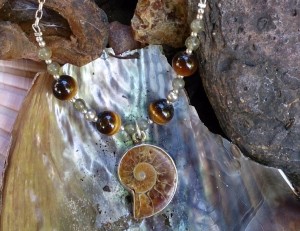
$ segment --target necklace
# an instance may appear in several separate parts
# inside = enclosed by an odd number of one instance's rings
[[[200,44],[197,34],[203,30],[203,16],[206,5],[206,0],[201,0],[198,4],[198,10],[197,15],[190,25],[191,33],[185,42],[186,50],[175,55],[172,61],[173,68],[177,76],[172,82],[173,89],[170,90],[166,98],[157,100],[151,103],[148,108],[148,114],[149,120],[141,120],[134,123],[125,123],[123,127],[121,117],[115,111],[104,111],[98,114],[94,109],[89,108],[83,99],[76,97],[78,89],[77,83],[74,78],[68,75],[59,75],[60,71],[60,65],[51,59],[52,53],[51,49],[46,46],[39,23],[43,15],[43,6],[46,0],[38,0],[39,6],[35,16],[35,21],[32,26],[36,40],[40,48],[38,52],[39,59],[46,61],[48,73],[52,75],[54,79],[52,88],[53,94],[57,99],[73,103],[75,109],[81,113],[87,121],[94,123],[97,130],[104,135],[111,136],[122,130],[128,133],[136,145],[129,149],[122,157],[119,163],[118,170],[118,177],[123,186],[131,192],[133,196],[133,212],[134,218],[139,219],[150,217],[163,210],[171,201],[176,191],[178,179],[177,170],[173,160],[168,153],[159,147],[149,144],[143,143],[147,138],[146,131],[148,128],[149,124],[166,125],[173,118],[174,112],[174,108],[173,104],[178,98],[179,91],[184,88],[184,82],[183,77],[189,76],[196,72],[197,68],[197,61],[192,52],[198,48]]]

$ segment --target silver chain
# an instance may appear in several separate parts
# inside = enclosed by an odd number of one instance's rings
[[[35,33],[35,36],[42,36],[41,27],[40,29],[39,23],[42,18],[43,14],[43,5],[44,5],[46,0],[38,0],[39,5],[37,10],[35,14],[35,21],[33,25],[32,23],[32,27]]]

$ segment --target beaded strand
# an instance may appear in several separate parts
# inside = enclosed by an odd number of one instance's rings
[[[172,88],[167,95],[166,99],[160,99],[151,103],[148,108],[148,113],[150,120],[143,120],[137,121],[135,125],[130,123],[123,126],[120,116],[116,113],[112,111],[104,111],[98,114],[94,109],[88,107],[84,100],[80,98],[76,98],[78,88],[76,80],[72,77],[68,75],[60,75],[60,70],[61,66],[56,62],[51,61],[52,53],[50,48],[46,46],[46,42],[44,41],[39,22],[42,18],[43,14],[43,6],[46,0],[38,0],[39,6],[35,16],[35,22],[32,26],[36,40],[40,48],[37,56],[47,64],[47,72],[54,77],[54,81],[52,87],[53,94],[57,99],[65,101],[66,100],[72,102],[75,109],[84,115],[84,117],[87,121],[95,123],[97,129],[100,133],[111,136],[117,133],[120,129],[124,129],[129,135],[131,135],[134,141],[143,141],[146,137],[144,132],[148,129],[148,125],[153,122],[160,125],[165,125],[173,118],[174,112],[173,103],[177,101],[179,92],[184,88],[185,83],[183,79],[185,77],[190,76],[195,73],[198,67],[197,60],[193,53],[193,51],[197,50],[200,44],[200,41],[198,37],[199,32],[203,31],[203,16],[206,5],[206,0],[200,0],[198,4],[198,9],[196,17],[190,24],[191,33],[185,42],[186,50],[180,52],[175,55],[172,61],[172,66],[177,75],[177,76],[172,82]]]

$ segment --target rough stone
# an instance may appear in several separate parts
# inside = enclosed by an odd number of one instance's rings
[[[253,0],[249,1],[243,0],[221,1],[211,0],[205,16],[205,33],[200,37],[204,45],[198,51],[198,56],[201,57],[200,71],[205,89],[222,127],[226,133],[248,156],[261,163],[283,169],[293,182],[296,188],[300,189],[300,102],[299,98],[300,90],[299,52],[300,54],[299,37],[300,18],[298,13],[300,5],[295,1],[277,1],[273,0],[265,1]]]
[[[299,52],[300,54],[299,37],[300,25],[299,2],[291,0],[286,1],[264,0],[237,0],[227,1],[209,0],[204,17],[205,31],[199,35],[201,42],[200,49],[196,50],[200,61],[199,70],[205,90],[221,125],[227,136],[243,150],[245,154],[260,163],[283,169],[292,181],[295,187],[300,191],[300,102],[299,97],[300,93]],[[169,44],[175,46],[173,42],[166,42],[168,37],[158,29],[167,27],[168,23],[180,25],[191,21],[195,15],[198,1],[189,0],[187,22],[185,13],[175,19],[169,20],[163,4],[158,1],[140,1],[133,19],[133,27],[136,31],[136,37],[141,41],[149,43]],[[188,30],[181,29],[178,33],[180,38],[188,37]],[[169,28],[166,32],[172,40],[176,33]],[[171,6],[179,4],[177,0],[167,1]],[[176,46],[183,46],[182,39],[178,39]],[[160,7],[155,7],[151,4],[156,4]]]
[[[109,46],[113,48],[114,51],[117,55],[129,50],[132,50],[137,49],[141,47],[141,44],[135,40],[134,41],[133,32],[130,26],[124,25],[116,21],[111,23],[110,24],[109,45]]]
[[[89,62],[97,58],[107,44],[109,29],[106,14],[91,0],[87,1],[81,0],[61,1],[56,0],[52,1],[46,1],[44,11],[43,18],[41,22],[41,29],[44,34],[44,38],[48,46],[52,48],[53,54],[53,60],[62,63],[71,63],[80,66]],[[0,4],[1,40],[9,38],[11,41],[15,41],[18,46],[12,46],[7,42],[0,44],[0,59],[15,59],[26,58],[38,60],[36,52],[37,46],[31,26],[34,21],[34,15],[37,8],[37,3],[26,0],[10,0],[9,2],[1,1]],[[10,32],[15,30],[15,34]]]
[[[186,33],[188,28],[186,22],[188,17],[187,8],[187,0],[168,0],[164,1],[158,0],[139,0],[137,4],[136,10],[134,16],[132,20],[132,27],[134,31],[136,40],[142,43],[151,44],[163,44],[175,47],[179,47],[183,45],[184,40],[186,37]]]

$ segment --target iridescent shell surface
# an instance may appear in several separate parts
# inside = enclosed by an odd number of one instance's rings
[[[122,158],[118,168],[118,175],[121,182],[124,186],[130,190],[133,196],[133,213],[135,218],[140,219],[152,216],[161,211],[169,204],[173,197],[177,186],[177,172],[175,164],[169,155],[163,150],[152,145],[143,144],[141,145],[135,146],[126,152]]]
[[[131,195],[118,180],[117,167],[122,156],[132,145],[131,139],[123,133],[108,137],[99,133],[94,125],[84,120],[82,115],[76,112],[71,103],[56,100],[51,93],[52,78],[41,74],[36,80],[28,96],[17,120],[13,134],[13,141],[9,161],[4,180],[2,213],[0,230],[59,230],[100,231],[137,230],[178,231],[218,230],[222,231],[233,230],[299,230],[300,203],[296,199],[277,171],[257,164],[243,157],[237,147],[219,136],[211,133],[202,123],[193,107],[189,106],[183,91],[180,100],[174,104],[174,118],[165,126],[151,125],[147,133],[148,137],[147,142],[163,149],[172,157],[177,168],[178,176],[178,184],[176,192],[170,204],[163,211],[152,217],[140,220],[133,219]],[[63,70],[77,79],[79,88],[78,96],[85,99],[88,105],[100,111],[112,110],[119,114],[124,122],[146,117],[149,103],[166,96],[171,87],[171,81],[175,74],[157,45],[137,51],[140,55],[140,59],[119,59],[111,57],[101,58],[81,68],[68,65]]]

